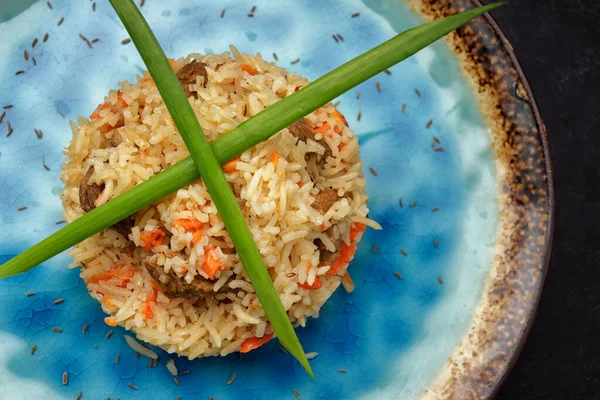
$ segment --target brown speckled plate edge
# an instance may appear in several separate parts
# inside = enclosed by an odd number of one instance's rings
[[[512,47],[494,19],[488,14],[447,36],[446,41],[456,54],[490,128],[496,165],[499,194],[500,223],[493,260],[483,295],[468,332],[448,360],[446,366],[424,393],[424,398],[473,399],[489,398],[494,396],[517,360],[534,321],[550,258],[554,223],[554,198],[553,175],[546,130],[529,84]],[[481,5],[478,0],[409,0],[414,9],[429,20],[450,15]]]

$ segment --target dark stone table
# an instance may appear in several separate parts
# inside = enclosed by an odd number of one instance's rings
[[[498,394],[498,399],[600,399],[600,98],[600,0],[513,0],[509,5],[494,11],[494,15],[511,42],[527,75],[547,127],[555,174],[556,194],[556,224],[552,258],[536,321],[521,355],[512,373]]]

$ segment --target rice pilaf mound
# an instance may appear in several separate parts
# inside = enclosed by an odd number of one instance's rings
[[[71,267],[81,266],[81,273],[90,293],[110,316],[104,320],[110,326],[120,325],[134,332],[142,340],[191,359],[254,349],[270,339],[273,332],[221,220],[203,182],[199,180],[73,247]],[[367,199],[357,139],[343,117],[332,104],[328,104],[229,162],[223,168],[289,317],[294,325],[305,326],[307,317],[318,317],[319,309],[340,284],[366,226],[379,227],[368,216]],[[65,152],[66,159],[61,176],[65,186],[61,196],[66,221],[70,222],[188,156],[188,152],[149,74],[145,72],[135,84],[122,81],[120,90],[112,90],[89,119],[80,117],[72,126],[73,138]],[[213,141],[264,109],[308,84],[307,80],[263,60],[260,56],[242,55],[232,46],[232,54],[210,55],[194,54],[171,62],[208,140]]]

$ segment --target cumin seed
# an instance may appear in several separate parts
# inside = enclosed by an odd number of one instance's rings
[[[337,42],[335,43],[339,43],[339,39],[335,36],[337,35],[332,35],[333,39]]]
[[[382,90],[381,89],[381,84],[379,80],[377,80],[376,83],[377,90],[380,94]]]
[[[376,170],[372,167],[369,167],[370,172],[375,176],[378,176],[378,174]]]
[[[65,115],[57,108],[56,110],[59,115],[64,119],[65,117]]]
[[[98,38],[96,38],[92,40],[91,43],[93,44],[98,42],[101,40]]]
[[[57,25],[58,26],[62,25],[62,24],[64,21],[64,17],[61,17]]]
[[[403,200],[401,196],[399,199],[399,204],[402,209],[403,207]]]
[[[65,300],[62,298],[58,298],[52,302],[54,303],[52,304],[57,305],[63,303]]]
[[[378,245],[376,244],[374,244],[372,249],[372,253],[376,253],[378,249]]]
[[[338,372],[343,373],[347,373],[347,370],[343,369],[338,369]]]
[[[226,8],[222,9],[220,16],[220,18],[223,18],[225,15],[226,9],[224,9]]]
[[[62,220],[55,223],[57,225],[65,224],[67,222],[64,220]]]
[[[92,7],[93,12],[97,11],[96,10],[96,2],[93,2]]]
[[[17,75],[17,76],[25,73],[25,72],[24,70],[20,70],[16,72],[15,75]]]
[[[253,18],[254,16],[255,15],[250,13],[246,15],[250,18]]]
[[[81,334],[86,334],[87,331],[89,327],[89,325],[90,324],[86,323],[85,324],[83,327],[81,332],[83,333]]]
[[[359,100],[361,96],[361,92],[359,91],[358,90],[356,97],[357,100]]]
[[[291,62],[292,65],[297,63],[300,62],[300,58],[298,58],[294,60]]]
[[[53,330],[51,331],[59,333],[62,332],[62,328],[59,327],[55,327],[51,329]]]
[[[391,76],[392,74],[392,72],[388,69],[387,68],[384,72],[388,75]]]
[[[99,345],[98,347],[98,344],[95,344],[93,345],[94,349],[98,349]]]
[[[352,13],[351,18],[355,18],[360,16],[360,13],[358,12],[353,14]]]
[[[440,210],[440,207],[436,207],[431,210],[432,212],[436,212]]]
[[[441,143],[439,139],[438,138],[434,136],[433,139],[433,141],[437,143]]]
[[[415,207],[418,203],[417,201],[412,201],[414,202],[410,203],[409,208],[411,208]]]
[[[335,106],[336,108],[340,105],[340,101],[336,101],[334,104],[334,108]]]
[[[67,385],[68,383],[68,374],[67,372],[63,372],[62,379],[62,383],[63,385]]]
[[[406,256],[409,254],[403,249],[401,249],[400,252],[402,255]]]
[[[428,129],[432,126],[433,122],[433,119],[430,119],[427,124],[426,127]]]
[[[398,272],[396,271],[393,273],[395,277],[399,280],[403,280],[403,278],[401,274]]]
[[[173,377],[173,379],[174,381],[177,386],[180,386],[180,383],[177,377]]]
[[[106,338],[107,340],[111,338],[110,337],[113,335],[113,331],[111,330],[107,333]]]
[[[37,349],[37,345],[33,345],[31,348],[30,353],[32,355],[34,355]]]
[[[130,38],[125,38],[127,39],[123,39],[121,42],[122,45],[125,45],[131,42],[131,39]]]
[[[43,38],[43,42],[46,42],[47,41],[49,37],[49,33],[45,33]]]
[[[415,89],[415,93],[416,93],[418,97],[421,97],[421,92],[417,89]]]
[[[24,49],[24,58],[26,62],[29,58],[29,54],[26,49],[25,51]]]
[[[115,358],[115,364],[119,364],[120,360],[120,353],[118,353]]]
[[[438,276],[438,281],[440,284],[444,284],[442,276],[440,276],[442,275]]]
[[[443,152],[445,151],[445,147],[439,147],[434,149],[436,150],[434,151],[439,152]]]
[[[284,354],[288,354],[287,350],[285,350],[281,345],[279,348],[279,351],[283,353]]]
[[[338,37],[340,41],[344,42],[345,41],[342,35],[338,33],[337,32],[337,37]]]
[[[233,373],[230,377],[228,381],[227,380],[227,385],[231,385],[235,379],[236,377],[236,373]]]
[[[32,57],[32,61],[35,67],[37,64],[37,62],[35,57]]]
[[[179,375],[186,375],[190,373],[190,370],[188,369],[185,370],[179,373]]]
[[[434,241],[434,247],[438,248],[437,247],[439,246],[439,240],[437,237]]]
[[[4,109],[7,110],[5,109],[9,109],[13,108],[13,105],[12,104],[8,104],[10,105],[6,105],[2,108]]]
[[[293,392],[296,398],[300,399],[301,397],[301,396],[297,389],[295,388],[294,387]]]
[[[257,7],[255,6],[257,5],[255,5],[251,8],[250,13],[254,13],[255,12]]]
[[[401,112],[404,113],[405,113],[406,109],[406,103],[403,103]]]
[[[79,37],[86,43],[89,48],[92,48],[92,45],[88,38],[83,35],[84,34],[79,33]]]
[[[39,39],[35,38],[34,39],[32,42],[31,47],[33,48],[37,45],[38,41],[38,40]]]
[[[42,131],[38,129],[34,129],[35,134],[38,139],[42,139],[43,137],[43,133]]]
[[[139,5],[140,8],[144,6],[145,2],[145,0],[141,0],[140,3],[140,7]]]
[[[51,3],[49,2],[51,1],[47,1],[47,5],[52,11],[53,8]]]
[[[13,129],[11,125],[10,121],[7,120],[8,132],[6,136],[6,137],[10,137],[12,134],[14,130]]]
[[[27,208],[26,206],[25,206],[23,206],[19,208],[16,210],[20,212],[28,209]]]
[[[4,112],[0,115],[0,124],[2,123],[6,114],[6,111],[2,111]]]
[[[80,391],[78,395],[76,400],[81,400],[82,396],[82,392]]]
[[[357,121],[360,121],[362,116],[362,112],[359,112],[357,116]]]
[[[274,51],[273,55],[273,59],[274,57],[275,61],[278,61],[278,57],[276,53]]]
[[[28,292],[26,293],[26,297],[28,297],[36,295],[37,293],[33,291]]]
[[[138,387],[131,383],[128,383],[128,385],[131,389],[138,390]]]

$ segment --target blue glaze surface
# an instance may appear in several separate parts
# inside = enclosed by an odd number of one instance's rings
[[[250,399],[293,398],[295,387],[304,398],[416,398],[443,368],[446,359],[464,335],[482,292],[494,245],[497,216],[495,174],[487,127],[453,56],[443,43],[438,43],[410,59],[340,97],[340,108],[361,140],[372,217],[381,223],[383,231],[367,231],[350,270],[357,288],[350,295],[340,289],[323,308],[320,317],[297,331],[305,350],[320,353],[311,363],[318,380],[313,381],[273,341],[249,354],[190,361],[161,352],[158,367],[147,368],[148,359],[136,357],[123,339],[124,329],[105,326],[100,306],[88,296],[77,270],[68,270],[69,256],[63,253],[26,274],[0,281],[0,399],[75,399],[81,390],[84,398],[180,398]],[[90,114],[105,94],[120,81],[134,78],[144,67],[133,46],[119,43],[128,36],[108,3],[98,1],[95,13],[89,1],[55,0],[51,11],[42,0],[18,14],[11,0],[0,0],[0,51],[0,105],[13,104],[0,128],[0,264],[60,228],[62,208],[59,201],[61,152],[72,136],[67,120]],[[401,31],[423,22],[399,1],[308,0],[303,2],[235,1],[210,2],[175,0],[167,2],[148,0],[142,10],[168,55],[176,57],[193,52],[224,52],[232,42],[243,52],[261,52],[268,61],[276,51],[280,64],[313,80]],[[178,388],[163,364],[175,357],[179,371],[190,369]],[[101,40],[91,49],[78,37],[79,33]],[[432,150],[432,137],[439,138],[443,152]],[[38,64],[22,59],[25,48]],[[337,44],[330,35],[341,33],[345,40]],[[62,373],[69,372],[69,385],[62,385]],[[232,385],[226,383],[233,371],[238,375]],[[34,128],[43,130],[43,139],[36,139]],[[6,138],[8,119],[15,131]],[[53,300],[61,296],[66,302],[54,306]],[[252,18],[246,16],[254,4],[257,8]],[[39,38],[35,49],[30,47],[34,37]],[[81,328],[88,322],[90,328],[84,335]],[[37,345],[36,354],[30,355],[32,345]],[[50,39],[41,41],[47,31]]]

